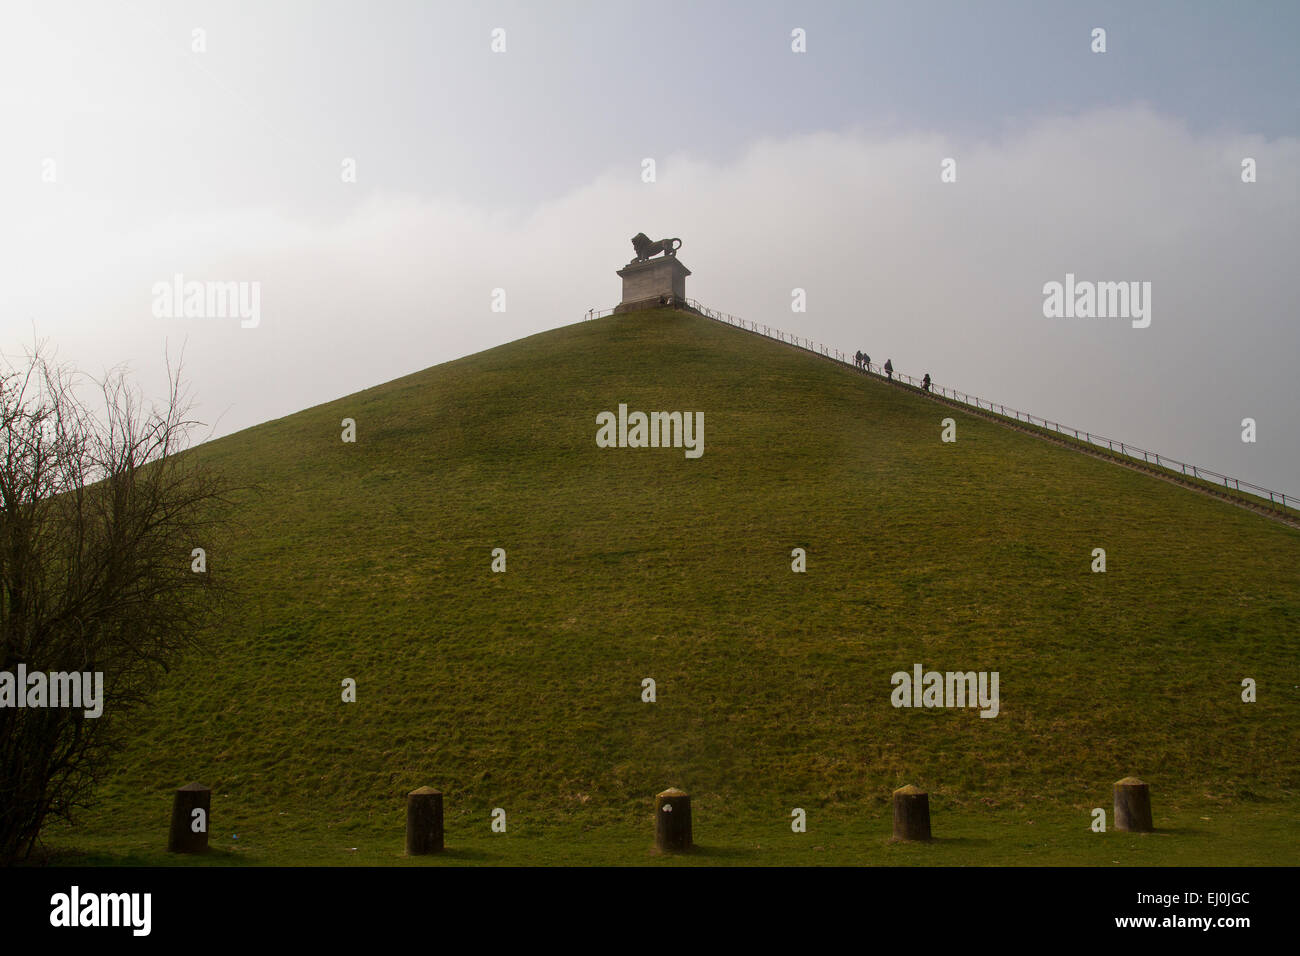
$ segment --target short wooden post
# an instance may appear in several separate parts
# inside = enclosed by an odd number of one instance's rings
[[[928,841],[932,839],[929,813],[928,794],[916,786],[910,784],[894,791],[892,796],[893,812],[893,840],[898,841]]]
[[[427,786],[408,792],[405,845],[407,856],[422,855],[441,852],[444,848],[443,793]]]
[[[656,830],[655,845],[660,852],[677,852],[690,850],[693,846],[691,808],[690,796],[680,789],[670,788],[656,795]]]
[[[211,789],[195,781],[176,789],[168,841],[168,851],[179,853],[202,853],[208,849],[208,835],[210,820]]]
[[[1152,818],[1148,785],[1137,777],[1129,776],[1114,783],[1114,821],[1115,829],[1120,831],[1145,833],[1154,831]]]

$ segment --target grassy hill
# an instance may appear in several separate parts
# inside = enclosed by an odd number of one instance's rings
[[[198,451],[240,484],[241,533],[208,558],[242,593],[235,622],[173,672],[101,791],[102,805],[46,842],[106,862],[163,862],[171,790],[194,778],[213,786],[213,863],[401,863],[404,793],[427,783],[446,792],[448,862],[648,862],[651,795],[673,784],[693,793],[700,861],[752,863],[1230,863],[1295,861],[1300,713],[1300,533],[1224,503],[964,414],[797,350],[696,316],[660,311],[583,322],[458,360],[213,442]],[[894,709],[889,676],[918,662],[927,669],[999,671],[1001,712],[994,720],[960,709]],[[623,402],[634,410],[704,411],[705,454],[691,461],[678,449],[598,449],[595,416]],[[1091,807],[1110,809],[1111,783],[1130,773],[1149,781],[1159,833],[1146,837],[1088,831]],[[889,791],[907,782],[930,790],[937,844],[889,846]],[[791,833],[791,808],[808,810],[808,834]],[[488,831],[493,807],[507,810],[507,834]],[[491,573],[491,549],[507,550],[507,573]],[[807,549],[807,573],[791,573],[793,547]],[[1244,677],[1258,681],[1258,703],[1240,701]],[[358,702],[341,703],[340,681],[355,678]],[[944,417],[957,419],[957,442],[939,441]],[[340,441],[342,418],[356,419],[357,443]],[[1090,571],[1095,547],[1107,550],[1107,573]],[[657,702],[641,702],[644,677],[657,681]]]

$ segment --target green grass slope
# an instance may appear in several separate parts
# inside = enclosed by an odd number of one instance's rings
[[[172,788],[195,778],[212,786],[215,862],[400,862],[404,793],[427,783],[446,793],[449,844],[461,862],[645,862],[652,794],[673,784],[691,791],[706,862],[1293,862],[1296,852],[1300,533],[1235,507],[953,410],[797,350],[696,316],[660,311],[582,322],[449,363],[210,443],[198,452],[238,482],[259,485],[239,498],[244,532],[208,560],[241,591],[237,620],[173,673],[101,790],[101,805],[47,842],[110,862],[160,862]],[[918,663],[927,669],[999,671],[1002,710],[994,720],[970,710],[892,708],[890,675]],[[705,454],[695,461],[676,449],[598,449],[594,416],[623,402],[633,409],[705,412]],[[1131,773],[1151,783],[1158,833],[1149,838],[1089,832],[1091,807],[1110,808],[1111,783]],[[930,790],[937,844],[889,848],[889,791],[908,782]],[[791,808],[808,810],[809,833],[791,833]],[[507,810],[507,834],[488,830],[493,807]],[[507,573],[489,571],[494,547],[507,549]],[[357,703],[340,702],[340,681],[357,680]],[[940,442],[941,419],[957,420],[957,442]],[[357,420],[357,443],[340,441],[342,418]],[[793,547],[807,549],[807,573],[791,572]],[[1241,702],[1241,681],[1258,681],[1258,703]],[[657,703],[641,702],[642,678],[657,681]],[[1107,573],[1090,572],[1095,547],[1107,550]]]

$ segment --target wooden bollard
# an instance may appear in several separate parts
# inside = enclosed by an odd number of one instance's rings
[[[928,800],[928,793],[915,786],[910,784],[894,791],[892,795],[893,815],[893,840],[898,841],[928,841],[932,840]]]
[[[693,846],[691,808],[690,796],[680,789],[670,788],[656,795],[656,808],[655,847],[662,852],[678,852],[691,850]]]
[[[211,794],[210,788],[196,782],[192,782],[176,789],[168,841],[168,851],[179,853],[202,853],[208,849],[208,840]]]
[[[444,848],[443,793],[425,786],[407,793],[406,854],[410,856],[441,852]]]
[[[1114,783],[1114,819],[1115,829],[1120,831],[1145,833],[1154,831],[1152,818],[1148,785],[1137,777],[1129,776]]]

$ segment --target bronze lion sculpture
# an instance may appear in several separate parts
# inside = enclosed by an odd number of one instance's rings
[[[682,241],[678,238],[664,239],[652,242],[644,233],[639,233],[631,239],[636,255],[633,262],[645,261],[661,252],[667,257],[675,257],[677,248],[681,247]]]

